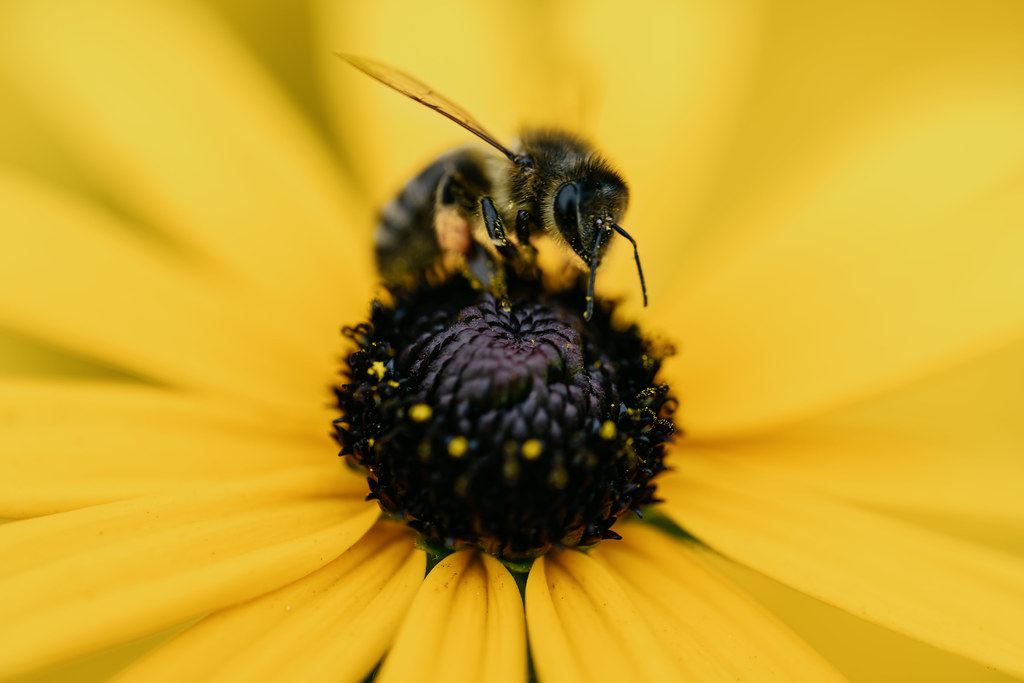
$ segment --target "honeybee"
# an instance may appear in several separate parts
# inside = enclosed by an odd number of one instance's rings
[[[613,233],[621,234],[632,244],[645,307],[647,294],[636,241],[618,224],[628,205],[628,188],[623,178],[585,142],[570,133],[552,130],[524,131],[512,150],[503,145],[465,110],[417,79],[393,67],[366,58],[339,54],[342,59],[371,77],[457,123],[501,153],[504,158],[469,146],[446,152],[407,183],[398,196],[383,207],[375,238],[378,266],[386,282],[421,276],[445,263],[458,262],[476,283],[504,296],[504,266],[532,269],[536,252],[529,241],[533,235],[546,234],[566,244],[579,259],[579,264],[589,275],[584,319],[589,321],[593,313],[595,273]]]

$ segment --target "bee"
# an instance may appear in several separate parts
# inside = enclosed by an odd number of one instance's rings
[[[546,234],[567,245],[579,260],[577,265],[589,273],[584,319],[589,321],[593,315],[595,273],[613,233],[618,233],[632,244],[645,307],[647,294],[636,241],[618,224],[627,207],[629,193],[624,179],[584,141],[569,133],[553,130],[526,130],[511,150],[502,144],[465,110],[417,79],[397,69],[366,58],[339,54],[342,59],[376,80],[452,120],[500,152],[501,156],[471,147],[458,148],[442,155],[406,184],[397,197],[383,207],[375,238],[378,266],[386,281],[422,276],[445,263],[459,263],[475,282],[504,297],[504,264],[521,270],[533,268],[536,251],[529,242],[534,235]]]

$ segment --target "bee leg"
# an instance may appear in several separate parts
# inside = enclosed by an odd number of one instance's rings
[[[517,240],[521,246],[528,245],[531,232],[532,219],[528,211],[524,210],[519,210],[517,214],[515,228]]]
[[[492,243],[498,251],[505,259],[512,260],[519,256],[516,247],[507,237],[504,226],[498,214],[490,197],[485,196],[480,199],[480,207],[487,233]]]
[[[503,299],[507,297],[506,277],[504,265],[498,261],[481,245],[474,242],[467,252],[463,265],[463,272],[475,286],[490,291],[496,296]]]
[[[521,275],[537,279],[540,273],[537,263],[537,250],[529,241],[530,235],[534,226],[531,216],[526,210],[519,210],[516,219],[515,231],[518,244],[518,257],[514,262],[516,271]]]

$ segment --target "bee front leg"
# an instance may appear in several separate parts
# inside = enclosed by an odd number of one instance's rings
[[[530,236],[536,227],[529,212],[525,210],[519,210],[516,219],[515,231],[518,244],[518,258],[515,263],[516,270],[520,275],[533,278],[538,277],[540,272],[537,263],[537,249],[530,243]]]
[[[507,295],[507,284],[504,263],[499,261],[479,243],[474,242],[468,251],[462,265],[462,271],[475,288],[484,289],[491,292],[500,299],[505,299]]]
[[[486,230],[491,242],[502,256],[507,260],[513,260],[517,258],[518,254],[515,244],[508,239],[503,223],[490,197],[485,196],[480,199],[481,212]]]

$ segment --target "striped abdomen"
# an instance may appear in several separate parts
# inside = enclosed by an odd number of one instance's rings
[[[456,209],[469,220],[476,215],[478,198],[490,191],[490,184],[482,169],[482,155],[472,148],[461,148],[445,153],[408,182],[397,196],[383,207],[375,234],[375,244],[378,267],[385,281],[392,282],[410,277],[417,278],[438,266],[442,252],[435,229],[435,221],[438,205]]]

